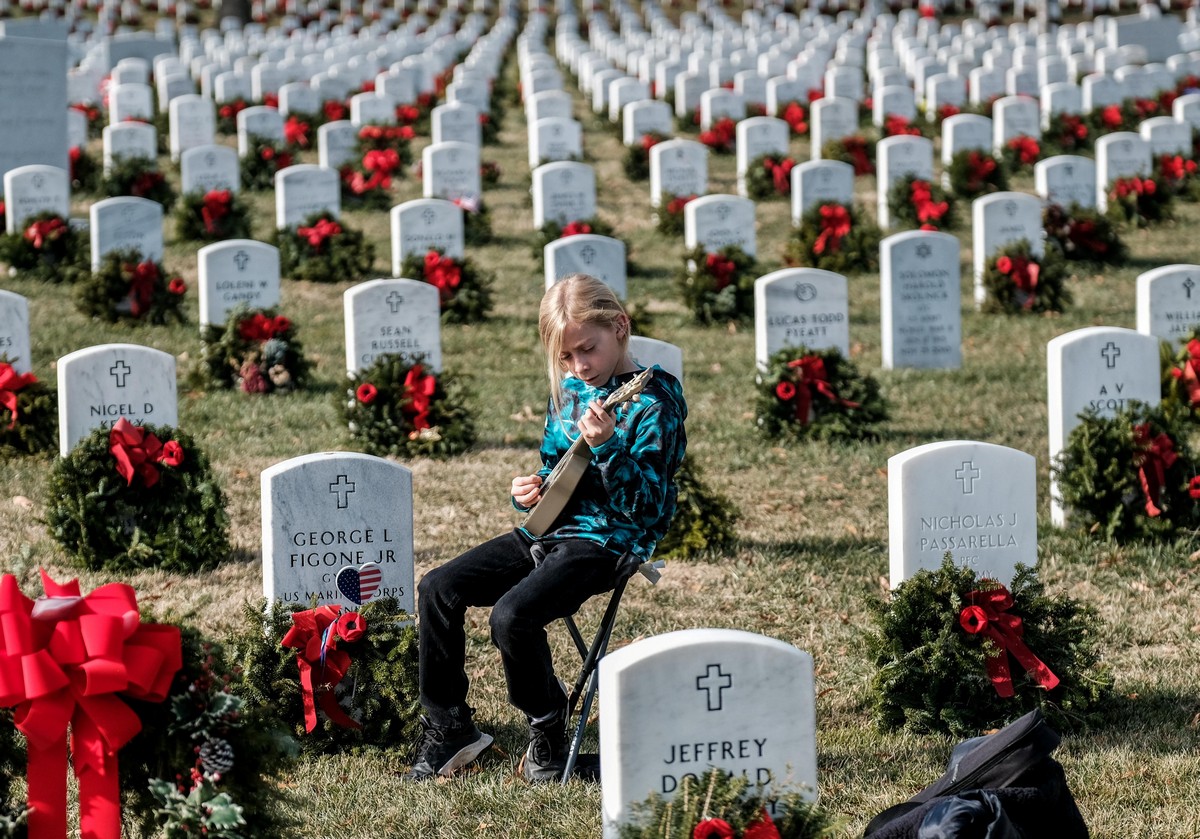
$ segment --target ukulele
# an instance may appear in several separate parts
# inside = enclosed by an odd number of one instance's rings
[[[542,536],[549,530],[568,503],[591,461],[591,450],[581,434],[560,459],[541,487],[541,498],[525,517],[522,527],[534,536]],[[613,391],[605,400],[602,407],[606,411],[610,412],[617,406],[633,399],[644,390],[653,375],[653,368],[646,368],[630,381]]]

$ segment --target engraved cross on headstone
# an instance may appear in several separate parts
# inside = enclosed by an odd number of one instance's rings
[[[244,272],[249,260],[249,256],[247,252],[243,250],[238,250],[234,256],[234,261],[239,272]]]
[[[394,290],[385,298],[385,302],[389,305],[392,314],[398,313],[400,307],[404,301],[404,297]]]
[[[1188,300],[1192,299],[1192,291],[1195,285],[1195,281],[1189,275],[1182,283],[1184,289]]]
[[[1105,358],[1107,368],[1111,369],[1115,368],[1117,360],[1121,353],[1120,349],[1114,342],[1110,341],[1101,351],[1101,355]]]
[[[344,509],[348,507],[349,494],[355,492],[355,483],[348,481],[347,475],[341,474],[337,476],[337,480],[329,485],[330,493],[338,495],[337,504],[338,509]]]
[[[706,674],[696,678],[696,687],[697,691],[707,691],[707,707],[709,711],[721,711],[723,701],[722,690],[732,687],[733,681],[732,675],[722,673],[720,664],[707,665]]]
[[[126,383],[126,377],[132,373],[132,369],[122,360],[120,360],[111,367],[109,371],[116,381],[117,388],[124,388]]]
[[[980,471],[973,462],[968,460],[963,462],[959,468],[955,471],[955,477],[962,485],[964,494],[973,494],[973,484],[981,475]]]
[[[591,265],[596,254],[595,250],[591,245],[587,245],[580,251],[580,255],[586,265]]]

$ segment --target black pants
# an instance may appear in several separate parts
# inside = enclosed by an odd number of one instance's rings
[[[418,585],[420,700],[433,724],[444,727],[457,727],[471,719],[466,704],[468,681],[465,671],[465,612],[470,606],[493,607],[490,621],[492,641],[501,653],[511,703],[531,718],[543,717],[563,706],[562,691],[556,679],[545,627],[555,620],[574,614],[586,599],[615,588],[620,556],[599,544],[581,539],[547,542],[545,559],[536,565],[530,550],[533,542],[518,529],[491,540],[428,572]]]

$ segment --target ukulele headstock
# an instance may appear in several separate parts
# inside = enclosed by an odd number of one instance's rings
[[[615,390],[605,399],[604,410],[610,410],[614,407],[632,399],[643,391],[653,376],[653,369],[648,367],[631,380]]]

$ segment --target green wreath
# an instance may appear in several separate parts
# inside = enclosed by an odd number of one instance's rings
[[[787,240],[782,255],[785,263],[790,266],[808,266],[841,273],[876,271],[879,263],[879,248],[882,236],[880,229],[852,204],[844,204],[828,201],[810,207],[802,216],[800,225]]]
[[[338,641],[337,648],[348,653],[352,663],[343,690],[338,690],[338,700],[348,715],[362,726],[357,729],[341,726],[324,717],[314,732],[306,733],[302,692],[297,664],[297,649],[283,647],[281,642],[293,625],[292,614],[307,607],[276,602],[267,607],[264,599],[244,606],[242,629],[229,644],[239,671],[232,689],[274,726],[294,734],[304,752],[309,755],[346,749],[407,747],[420,731],[416,630],[393,598],[379,598],[367,603],[357,610],[366,624],[366,632],[355,642]]]
[[[991,313],[1020,314],[1032,313],[1061,312],[1071,301],[1071,293],[1063,286],[1066,273],[1064,260],[1056,248],[1047,248],[1043,257],[1033,256],[1029,241],[1021,239],[998,250],[986,260],[983,276],[983,285],[987,295],[981,311]]]
[[[826,142],[821,149],[821,159],[841,161],[853,166],[855,176],[870,175],[875,173],[874,149],[874,143],[870,142],[862,135],[856,134]]]
[[[0,457],[7,457],[16,454],[32,454],[52,451],[58,446],[58,416],[57,391],[45,385],[31,373],[18,374],[8,362],[7,356],[0,355],[0,393],[6,392],[10,396],[16,395],[15,414],[10,405],[0,401]]]
[[[658,544],[655,555],[661,558],[688,558],[707,552],[720,552],[732,545],[736,538],[735,524],[739,516],[738,511],[727,497],[710,487],[702,478],[699,468],[686,459],[676,472],[674,482],[678,492],[676,509],[667,532]]]
[[[442,323],[477,323],[486,320],[492,308],[492,286],[495,276],[490,272],[481,270],[472,259],[447,257],[442,248],[431,248],[423,254],[413,251],[404,258],[400,276],[422,280],[438,288]]]
[[[749,197],[757,201],[777,197],[788,197],[791,193],[791,179],[790,174],[796,163],[793,158],[785,155],[765,154],[757,157],[750,161],[744,177]]]
[[[1047,155],[1062,154],[1075,154],[1092,150],[1095,130],[1089,125],[1086,116],[1064,113],[1056,113],[1051,116],[1047,130],[1043,132],[1043,144]]]
[[[697,198],[696,194],[684,195],[676,195],[664,192],[660,193],[659,205],[654,211],[657,231],[667,236],[677,237],[683,234],[685,227],[685,214],[684,209],[688,203]]]
[[[83,313],[111,322],[123,319],[136,323],[164,324],[169,320],[184,322],[185,318],[181,306],[187,287],[182,278],[168,274],[162,263],[144,259],[136,249],[119,249],[105,255],[98,270],[82,276],[75,284],[76,305]]]
[[[1076,204],[1068,208],[1052,204],[1046,206],[1043,212],[1043,226],[1046,232],[1048,249],[1052,245],[1066,260],[1090,262],[1099,265],[1123,265],[1129,260],[1129,248],[1122,240],[1116,227],[1108,217],[1092,208],[1085,208]]]
[[[803,796],[802,791],[773,789],[769,794],[761,786],[752,785],[746,776],[711,767],[697,779],[685,774],[679,789],[669,801],[657,793],[634,805],[630,821],[620,827],[619,836],[623,839],[711,839],[718,837],[742,839],[753,836],[787,839],[826,839],[837,834],[831,818]]]
[[[93,155],[89,153],[85,148],[76,146],[69,150],[69,174],[71,182],[72,191],[76,193],[94,193],[99,191],[102,172],[102,168]]]
[[[738,246],[732,245],[710,253],[700,245],[684,253],[681,270],[676,277],[685,304],[699,323],[706,324],[728,321],[740,321],[753,316],[754,298],[754,283],[757,278],[755,259]]]
[[[499,143],[500,124],[503,120],[504,114],[503,105],[497,100],[490,104],[493,114],[485,111],[480,112],[479,117],[481,132],[481,140],[484,145],[495,145]]]
[[[88,237],[72,228],[68,219],[49,211],[25,219],[22,231],[8,235],[0,235],[0,260],[21,277],[49,283],[74,283],[91,272]]]
[[[992,155],[985,151],[974,149],[964,149],[954,154],[948,167],[950,190],[956,196],[970,200],[987,194],[1008,190],[1008,180],[1006,168]]]
[[[374,262],[374,245],[366,239],[363,233],[345,226],[329,211],[322,211],[309,216],[299,225],[278,230],[274,234],[273,243],[279,250],[281,274],[299,280],[308,280],[316,282],[344,282],[361,280],[370,273]]]
[[[585,219],[575,220],[563,224],[553,221],[546,221],[535,234],[531,249],[531,253],[540,269],[544,264],[544,252],[545,246],[567,235],[590,234],[612,237],[614,230],[612,226],[597,216]]]
[[[1063,504],[1086,530],[1118,543],[1139,539],[1162,539],[1200,526],[1200,471],[1190,449],[1187,432],[1169,406],[1151,408],[1135,401],[1110,417],[1101,417],[1094,409],[1086,411],[1051,467]]]
[[[623,166],[626,177],[633,181],[645,181],[650,175],[650,149],[662,142],[671,139],[669,135],[652,131],[641,135],[634,144],[625,146],[624,151]]]
[[[1163,154],[1155,156],[1153,161],[1154,177],[1159,186],[1175,198],[1188,203],[1194,203],[1200,200],[1200,166],[1193,160],[1178,154]]]
[[[249,138],[248,154],[240,159],[240,175],[243,188],[249,191],[273,191],[275,186],[275,173],[292,165],[294,158],[286,143],[271,140],[252,134]]]
[[[220,241],[230,239],[251,238],[251,224],[250,209],[237,193],[230,190],[211,190],[206,192],[194,191],[184,195],[176,211],[176,234],[179,239],[198,241]]]
[[[1107,215],[1114,223],[1144,228],[1161,221],[1173,218],[1173,197],[1168,189],[1160,189],[1156,178],[1131,176],[1119,178],[1109,185]]]
[[[155,201],[169,211],[174,205],[177,199],[177,194],[162,172],[158,172],[156,161],[136,157],[117,157],[102,177],[99,191],[108,196],[130,196],[144,198]]]
[[[358,134],[357,151],[361,157],[372,151],[395,152],[399,163],[393,170],[402,175],[401,167],[411,165],[413,161],[411,149],[411,141],[415,136],[415,130],[410,126],[380,125],[371,124],[360,127]]]
[[[921,570],[897,587],[886,601],[870,601],[875,624],[866,641],[877,669],[870,686],[874,722],[885,732],[902,728],[921,733],[936,732],[965,737],[1003,726],[1036,707],[1060,730],[1076,730],[1099,721],[1112,690],[1113,676],[1100,662],[1099,643],[1100,620],[1095,609],[1065,596],[1048,596],[1035,571],[1020,564],[1009,589],[1013,602],[1006,612],[1022,619],[1024,643],[1060,681],[1051,691],[1042,687],[1014,661],[1011,667],[1013,697],[1000,697],[988,675],[986,659],[996,649],[994,641],[964,630],[963,612],[971,603],[970,593],[998,589],[994,581],[979,579],[969,567],[956,565],[948,552],[939,570]]]
[[[460,207],[463,213],[464,231],[464,243],[471,246],[478,246],[490,243],[493,239],[490,210],[481,198],[468,199],[459,197],[451,202]]]
[[[202,637],[194,628],[182,625],[183,667],[175,677],[166,702],[154,703],[125,699],[142,721],[142,731],[121,750],[119,763],[126,817],[137,826],[139,836],[162,835],[171,839],[184,839],[201,833],[207,837],[280,839],[294,835],[299,825],[294,816],[295,805],[279,777],[292,769],[298,748],[285,727],[280,726],[269,709],[247,702],[237,688],[237,670],[220,644]]]
[[[145,425],[140,430],[162,442],[162,451],[154,456],[152,444],[146,446],[148,460],[129,480],[118,473],[118,460],[110,450],[110,429],[97,429],[78,443],[67,456],[54,461],[48,484],[46,522],[51,536],[80,564],[92,570],[122,571],[153,566],[169,572],[205,570],[227,559],[231,551],[224,495],[213,474],[208,457],[190,435],[169,426]]]
[[[303,389],[307,384],[310,368],[292,321],[281,315],[273,308],[252,308],[242,305],[229,312],[223,326],[207,325],[202,329],[204,367],[209,381],[223,387],[237,387],[245,393],[280,393]]]
[[[786,347],[773,354],[757,378],[756,423],[761,432],[772,438],[859,439],[873,436],[875,425],[887,418],[887,406],[875,378],[863,374],[835,348],[812,350],[803,345],[796,347]]]
[[[956,200],[954,195],[932,179],[926,179],[910,173],[894,182],[888,192],[889,219],[895,229],[947,230],[956,226]]]
[[[1160,405],[1168,420],[1184,419],[1194,421],[1200,420],[1200,328],[1193,328],[1178,348],[1173,341],[1160,341],[1162,396]],[[0,421],[4,415],[0,413]]]
[[[490,160],[481,160],[480,170],[481,184],[484,186],[495,186],[500,182],[502,175],[501,168],[497,162]]]
[[[237,132],[237,114],[251,105],[243,98],[239,97],[233,100],[216,103],[217,117],[216,129],[217,133],[234,136]]]
[[[1023,135],[1008,139],[1001,150],[1001,156],[1005,169],[1013,175],[1032,172],[1037,162],[1042,156],[1042,147],[1038,139]]]
[[[465,452],[476,440],[474,421],[466,405],[466,387],[459,377],[450,373],[430,374],[420,358],[409,360],[400,355],[382,354],[369,366],[347,377],[337,403],[354,439],[366,453],[382,456],[415,457],[421,456],[446,457]]]

